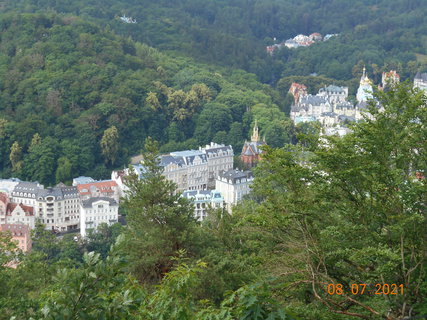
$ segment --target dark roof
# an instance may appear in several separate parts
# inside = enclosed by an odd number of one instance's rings
[[[174,157],[170,155],[162,155],[161,158],[160,165],[162,166],[166,166],[172,163],[177,164],[175,165],[182,166],[186,164],[182,158],[183,157]]]
[[[206,154],[219,153],[220,151],[224,152],[233,151],[232,146],[230,145],[228,146],[221,147],[207,148],[205,150]]]
[[[234,169],[231,169],[227,171],[222,171],[219,173],[219,177],[221,178],[225,178],[228,180],[232,180],[233,185],[235,182],[236,184],[236,180],[244,178],[248,179],[253,177],[253,175],[252,171],[248,170],[249,171],[242,171]]]
[[[252,141],[248,142],[246,141],[244,145],[242,150],[242,154],[245,155],[251,156],[261,154],[262,152],[262,151],[259,147],[266,144],[265,142],[261,141],[254,142]]]
[[[324,104],[328,101],[323,97],[322,97],[315,95],[306,95],[308,96],[303,96],[300,101],[300,104],[304,104],[319,105]]]
[[[73,196],[78,197],[77,187],[71,186],[59,186],[45,189],[43,186],[38,183],[30,182],[20,182],[15,187],[13,191],[16,192],[22,192],[30,194],[34,194],[36,198],[43,198],[49,196],[53,196],[58,199],[63,199],[61,198],[66,197]]]
[[[94,203],[98,201],[104,201],[109,202],[109,205],[112,206],[118,205],[116,201],[114,199],[106,197],[94,197],[87,200],[82,200],[82,206],[85,208],[91,208],[93,204]]]

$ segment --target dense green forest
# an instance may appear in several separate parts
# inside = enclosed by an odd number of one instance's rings
[[[301,136],[298,144],[279,148],[268,148],[256,172],[252,196],[233,209],[233,215],[220,211],[211,211],[207,220],[200,224],[193,218],[193,205],[173,192],[177,186],[163,177],[158,162],[158,144],[147,138],[144,149],[144,163],[146,170],[142,179],[132,175],[127,182],[130,190],[123,206],[127,214],[128,226],[102,226],[83,241],[75,241],[68,235],[60,239],[39,225],[33,233],[34,245],[31,254],[21,255],[15,250],[7,234],[0,234],[0,319],[95,319],[244,320],[290,319],[313,320],[386,319],[390,320],[420,318],[426,314],[427,281],[425,196],[426,180],[418,174],[426,170],[426,107],[426,96],[405,85],[378,96],[383,108],[379,110],[374,102],[369,108],[372,117],[355,125],[352,132],[343,138],[335,137],[320,138],[314,133]],[[19,264],[16,269],[5,267],[11,260]]]
[[[340,80],[350,80],[359,70],[353,70],[354,66],[360,62],[367,65],[368,71],[378,80],[381,71],[395,69],[405,78],[413,77],[418,68],[425,68],[427,55],[427,8],[423,0],[324,0],[320,1],[306,0],[299,1],[283,0],[229,0],[213,1],[191,0],[169,1],[134,0],[102,1],[98,0],[61,2],[48,0],[19,0],[15,1],[3,1],[2,11],[43,12],[47,10],[55,12],[82,16],[109,28],[119,34],[161,49],[193,57],[199,61],[243,69],[257,75],[262,82],[275,84],[282,77],[301,75],[307,76],[314,73]],[[301,33],[309,34],[314,32],[336,33],[340,36],[325,42],[296,50],[284,49],[270,57],[265,51],[265,46],[274,43],[273,38],[282,41]],[[118,17],[124,14],[137,20],[136,24],[122,23]]]
[[[122,38],[77,17],[62,17],[55,14],[20,14],[2,16],[0,22],[1,33],[0,54],[0,175],[4,177],[14,176],[47,184],[65,181],[82,174],[100,178],[108,177],[111,168],[127,165],[129,156],[139,152],[146,137],[150,135],[162,144],[162,152],[196,147],[211,141],[232,144],[238,153],[256,117],[263,133],[273,146],[280,146],[294,139],[294,127],[283,111],[289,108],[290,101],[282,99],[278,92],[257,82],[254,75],[239,71],[214,69],[183,58],[171,58],[146,45]]]
[[[265,320],[346,320],[351,319],[400,320],[427,315],[426,152],[426,95],[407,82],[384,92],[378,91],[368,106],[371,116],[350,126],[352,131],[344,137],[319,137],[316,125],[294,125],[288,116],[293,99],[287,92],[293,80],[307,85],[311,94],[326,84],[347,85],[351,96],[355,94],[363,65],[375,83],[380,82],[381,72],[396,69],[403,79],[411,80],[417,70],[427,70],[427,7],[424,0],[248,0],[104,1],[0,0],[0,178],[18,177],[52,186],[83,174],[98,179],[109,178],[112,169],[127,167],[129,157],[143,150],[145,171],[142,179],[132,176],[126,181],[130,191],[120,208],[128,224],[103,225],[82,240],[71,235],[56,236],[39,224],[32,233],[33,250],[22,255],[7,233],[0,233],[0,319]],[[162,177],[158,153],[197,147],[212,141],[231,144],[238,155],[256,120],[267,141],[262,160],[254,171],[255,178],[251,194],[229,212],[211,210],[203,224],[195,220],[193,204],[176,194],[176,185]],[[340,34],[328,41],[295,50],[283,49],[268,56],[264,47],[297,35],[314,32]],[[131,16],[137,23],[122,23],[120,15]]]

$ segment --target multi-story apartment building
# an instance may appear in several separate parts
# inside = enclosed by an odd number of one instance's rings
[[[95,197],[86,200],[82,200],[80,206],[80,233],[82,237],[86,236],[89,229],[94,229],[98,227],[101,223],[105,223],[111,225],[118,222],[118,209],[119,205],[114,199],[107,197]]]
[[[207,216],[207,210],[210,208],[218,209],[221,208],[225,208],[225,203],[223,198],[220,192],[215,190],[187,190],[181,195],[185,198],[190,200],[194,205],[194,214],[195,218],[199,221],[203,221]]]
[[[250,193],[250,186],[253,182],[253,175],[251,171],[244,171],[236,170],[232,169],[232,170],[221,172],[218,176],[216,180],[216,187],[215,189],[221,193],[224,199],[224,201],[228,210],[231,210],[232,206],[236,204],[243,199],[244,196]]]
[[[201,147],[197,150],[190,150],[173,152],[166,154],[160,156],[159,163],[164,169],[163,174],[167,179],[177,184],[177,192],[183,192],[186,190],[200,190],[213,189],[215,186],[215,180],[220,171],[233,168],[233,160],[234,154],[232,146],[226,146],[221,144],[211,143],[203,148]],[[127,169],[112,172],[112,178],[117,184],[122,193],[126,191],[125,178],[129,173]],[[132,159],[132,164],[134,172],[142,179],[144,169],[141,163],[142,157],[138,156]]]
[[[35,215],[36,219],[45,224],[47,229],[62,231],[77,229],[79,225],[79,206],[80,198],[76,187],[71,187],[60,184],[52,188],[46,188],[38,183],[28,182],[19,182],[12,191],[12,202],[19,204],[21,203],[25,205],[34,207]]]
[[[173,152],[168,155],[162,155],[160,164],[164,169],[163,173],[167,179],[175,182],[178,186],[177,191],[182,192],[186,190],[202,190],[207,189],[208,181],[208,162],[206,154],[204,152],[196,150],[188,150],[184,151]]]
[[[208,180],[207,186],[210,190],[215,187],[215,182],[216,178],[221,171],[227,171],[233,168],[233,161],[234,153],[231,145],[226,146],[226,145],[211,142],[210,144],[205,146],[205,148],[200,147],[199,150],[205,153],[207,157],[208,171]]]

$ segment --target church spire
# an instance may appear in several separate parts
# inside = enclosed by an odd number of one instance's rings
[[[251,141],[254,142],[258,142],[259,140],[259,132],[257,122],[257,120],[255,120],[255,124],[253,130],[252,136],[251,137]]]

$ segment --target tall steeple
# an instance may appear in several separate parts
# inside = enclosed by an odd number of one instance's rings
[[[372,83],[370,79],[368,77],[366,73],[366,69],[364,65],[363,70],[363,72],[362,76],[360,80],[360,84],[358,89],[356,97],[358,102],[365,102],[373,97],[372,94],[373,90],[372,89]]]
[[[254,142],[258,142],[259,140],[259,132],[257,122],[257,120],[255,120],[255,124],[253,130],[252,136],[251,137],[251,141]]]

